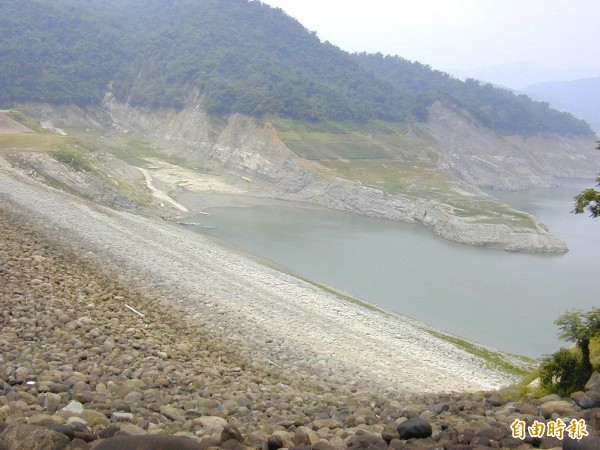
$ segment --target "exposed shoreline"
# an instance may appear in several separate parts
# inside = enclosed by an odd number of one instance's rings
[[[173,224],[116,211],[81,201],[67,194],[13,174],[0,171],[0,198],[17,209],[22,218],[36,223],[51,236],[75,248],[106,269],[146,288],[151,294],[161,293],[162,302],[187,313],[189,319],[212,323],[227,345],[247,349],[253,359],[270,362],[284,372],[308,378],[317,378],[330,385],[360,385],[403,392],[473,391],[498,388],[514,380],[492,368],[483,368],[484,361],[430,334],[427,327],[416,321],[378,309],[368,309],[344,300],[311,284],[265,266],[250,258]]]

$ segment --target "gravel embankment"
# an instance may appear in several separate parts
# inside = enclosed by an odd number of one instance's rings
[[[487,389],[507,381],[492,371],[479,368],[476,359],[429,335],[419,323],[357,306],[172,225],[80,203],[67,195],[0,172],[0,417],[0,448],[133,448],[256,448],[298,448],[320,450],[340,448],[467,448],[459,445],[530,446],[541,443],[530,439],[524,444],[510,437],[510,421],[553,414],[538,409],[545,401],[522,402],[494,393],[427,394],[422,392]],[[195,438],[183,443],[141,440],[167,434]],[[575,404],[567,404],[559,413],[571,417],[587,417]],[[126,444],[109,438],[113,436],[141,436],[139,442]],[[430,436],[409,440],[402,425]]]
[[[0,175],[2,201],[10,205],[32,224],[40,225],[51,238],[71,246],[74,251],[119,277],[119,281],[136,285],[145,292],[161,299],[162,303],[200,322],[213,324],[221,341],[246,354],[253,361],[264,363],[268,359],[290,374],[318,379],[329,385],[343,385],[362,382],[388,389],[415,392],[459,391],[496,388],[511,382],[510,378],[491,369],[482,368],[482,361],[427,332],[419,322],[356,305],[302,281],[257,263],[250,258],[218,245],[207,238],[167,222],[145,218],[74,201],[73,197],[38,184]]]

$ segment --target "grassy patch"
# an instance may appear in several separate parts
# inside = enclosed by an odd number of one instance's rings
[[[430,199],[436,190],[449,190],[449,184],[443,180],[435,170],[426,163],[421,163],[416,161],[396,160],[359,160],[345,161],[339,160],[321,161],[323,165],[337,172],[341,177],[361,184],[378,188],[391,193],[400,193],[408,195],[425,196]]]
[[[490,367],[515,376],[524,377],[531,372],[523,367],[535,365],[535,360],[526,357],[514,355],[510,355],[511,358],[515,358],[523,363],[523,366],[513,364],[507,360],[507,358],[500,353],[487,349],[461,338],[432,330],[428,330],[429,333],[439,338],[451,343],[473,355],[480,357],[490,365]]]
[[[312,124],[280,119],[272,119],[282,141],[297,155],[304,158],[314,160],[357,159],[393,159],[395,151],[387,146],[385,142],[374,138],[374,132],[392,132],[393,130],[381,128],[374,124],[358,128],[353,124],[336,123]]]
[[[77,130],[73,132],[87,141],[92,140],[101,149],[134,166],[138,166],[145,167],[148,163],[145,158],[154,158],[176,165],[187,167],[190,163],[185,159],[181,157],[167,153],[157,148],[150,143],[135,136],[127,135],[119,135],[118,137],[107,139],[102,136],[101,132],[95,130],[85,131]]]
[[[95,169],[91,163],[84,157],[83,152],[76,150],[72,148],[63,148],[50,152],[50,155],[54,157],[58,161],[64,164],[69,166],[75,170],[80,172],[83,171],[91,172],[95,172]]]
[[[536,229],[535,224],[527,214],[520,213],[501,203],[479,195],[470,195],[461,184],[453,180],[440,169],[438,163],[439,155],[434,151],[435,143],[425,131],[417,127],[373,121],[361,126],[343,123],[325,123],[315,124],[272,118],[273,123],[284,143],[300,157],[317,161],[343,178],[361,185],[377,188],[390,193],[437,201],[448,206],[448,213],[475,224],[499,224],[514,228]]]
[[[85,157],[85,153],[98,150],[97,146],[82,141],[74,137],[45,133],[0,133],[0,151],[15,152],[35,152],[48,153],[58,161],[69,166],[78,171],[86,171],[91,172],[95,170],[93,166]]]
[[[77,192],[54,177],[44,173],[27,161],[22,158],[17,154],[10,154],[4,157],[13,165],[29,172],[29,174],[32,178],[36,179],[53,188],[67,192],[71,194],[77,195]]]
[[[600,369],[600,336],[599,338],[593,339],[590,343],[590,359],[593,365],[598,368]]]
[[[72,138],[64,136],[44,133],[0,133],[0,151],[20,151],[43,152],[47,152],[58,149],[62,147],[72,145]]]
[[[41,133],[49,131],[42,129],[39,121],[29,116],[23,112],[19,110],[10,110],[6,115],[12,119],[18,122],[34,131]]]
[[[503,224],[512,227],[516,226],[526,228],[535,229],[536,225],[529,215],[512,209],[508,206],[502,203],[496,202],[479,197],[473,197],[464,199],[458,202],[454,199],[448,197],[447,202],[453,209],[453,214],[458,217],[473,218],[473,223]]]
[[[133,166],[144,167],[149,165],[149,159],[154,159],[175,165],[187,168],[196,172],[205,174],[214,172],[211,170],[203,167],[199,167],[197,162],[190,161],[184,157],[169,153],[155,146],[151,143],[133,134],[119,134],[115,136],[108,136],[104,134],[102,130],[92,129],[71,128],[66,130],[71,134],[76,136],[87,143],[93,143],[94,148],[111,154]]]
[[[354,304],[372,311],[383,312],[383,311],[375,306],[360,299],[340,292],[328,286],[301,276],[295,275],[295,277],[315,286],[322,290],[334,295],[343,300]]]
[[[121,159],[132,165],[143,166],[148,163],[145,160],[146,157],[153,157],[159,159],[178,165],[186,161],[182,159],[165,153],[159,150],[146,141],[133,137],[122,137],[106,146],[106,150]]]
[[[530,386],[534,381],[539,379],[540,375],[540,370],[537,368],[530,371],[525,374],[519,383],[508,387],[508,389],[519,392],[521,397],[526,398],[539,398],[554,393],[547,389],[540,386]],[[590,359],[596,371],[600,371],[600,338],[595,338],[590,343]],[[570,351],[574,353],[580,353],[580,350],[576,347],[572,347]]]
[[[95,147],[72,137],[46,133],[0,133],[0,150],[8,151],[27,152],[37,152],[48,153],[58,161],[69,166],[78,171],[94,171],[94,167],[83,155],[88,151],[95,151]]]
[[[389,159],[390,155],[383,146],[373,141],[360,136],[356,137],[351,135],[316,132],[312,132],[308,133],[295,130],[293,131],[280,133],[279,136],[294,153],[303,158],[313,160],[348,159]]]

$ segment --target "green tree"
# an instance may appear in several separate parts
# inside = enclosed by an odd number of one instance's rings
[[[587,209],[590,213],[591,217],[596,218],[600,215],[600,191],[593,188],[588,188],[583,191],[575,197],[575,208],[573,212],[577,214],[582,213]],[[597,183],[598,181],[597,187],[600,187],[600,176],[596,178]],[[597,149],[600,150],[600,141],[598,141]]]
[[[590,343],[592,339],[600,334],[600,308],[595,308],[587,312],[576,310],[566,311],[554,323],[559,326],[559,338],[574,343],[580,352],[579,356],[568,350],[562,349],[546,358],[542,364],[540,370],[542,386],[554,392],[565,395],[583,388],[593,372],[593,368],[590,358]]]
[[[562,314],[554,323],[560,327],[559,337],[564,340],[575,343],[581,352],[582,360],[582,368],[585,373],[581,375],[587,380],[593,371],[590,359],[590,353],[589,346],[590,342],[596,335],[600,334],[600,309],[595,307],[592,311],[586,312],[574,310]]]
[[[560,350],[545,358],[540,368],[540,385],[550,392],[556,393],[562,396],[568,396],[569,394],[578,390],[577,374],[581,361],[578,355],[567,349],[561,348]]]

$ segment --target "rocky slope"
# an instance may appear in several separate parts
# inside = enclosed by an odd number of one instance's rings
[[[373,383],[397,383],[397,388],[405,390],[474,389],[499,386],[511,379],[491,367],[486,370],[482,361],[430,333],[418,322],[371,307],[361,307],[359,301],[328,293],[315,286],[264,266],[247,257],[217,246],[208,239],[173,223],[110,210],[91,204],[74,202],[72,197],[34,183],[27,183],[0,173],[3,189],[2,200],[29,215],[32,222],[39,223],[56,232],[56,239],[75,243],[76,248],[106,265],[105,259],[111,260],[114,273],[134,284],[138,279],[153,294],[157,294],[184,310],[188,316],[219,322],[224,332],[221,338],[249,352],[253,358],[266,357],[278,364],[283,364],[298,374],[306,372],[306,365],[323,366],[335,380],[365,379]],[[458,376],[466,366],[479,373],[472,375]],[[364,350],[358,355],[352,350],[359,347]],[[252,348],[261,349],[255,357]]]
[[[116,209],[129,211],[141,214],[157,210],[148,206],[150,195],[145,191],[142,173],[106,152],[85,153],[80,156],[82,162],[89,164],[89,170],[84,170],[61,160],[50,154],[43,152],[24,152],[20,151],[6,154],[0,156],[6,164],[7,159],[14,166],[19,168],[27,173],[33,178],[77,194],[100,204],[106,205]]]
[[[425,170],[417,169],[406,189],[387,190],[373,183],[366,183],[352,177],[352,169],[340,174],[326,162],[304,159],[289,149],[273,124],[235,113],[225,121],[210,116],[200,107],[201,96],[189,98],[188,106],[178,111],[134,108],[117,102],[108,95],[103,109],[83,110],[73,107],[56,108],[42,105],[30,105],[29,109],[33,115],[74,131],[93,128],[102,132],[109,141],[119,136],[137,136],[169,155],[174,155],[217,175],[221,184],[229,186],[228,191],[245,192],[249,194],[302,202],[370,216],[423,224],[444,238],[463,243],[514,251],[565,252],[567,246],[534,217],[514,210],[480,191],[477,185],[514,188],[554,184],[549,162],[532,164],[543,159],[537,149],[549,147],[546,159],[564,167],[561,176],[580,176],[587,172],[580,167],[594,167],[594,158],[583,150],[585,143],[575,139],[543,140],[518,144],[530,150],[516,151],[518,161],[508,154],[517,146],[507,137],[502,138],[479,126],[463,113],[454,112],[440,102],[433,105],[428,130],[409,130],[418,142],[409,148],[402,148],[402,140],[385,143],[389,136],[364,136],[352,145],[371,140],[384,149],[391,161],[388,176],[394,178],[395,164],[410,167],[411,162],[403,162],[403,158],[416,159]],[[52,167],[42,155],[19,156],[39,170]],[[455,128],[474,140],[468,145],[456,135]],[[337,157],[351,168],[358,162]],[[167,188],[175,190],[181,189],[182,184],[176,181]],[[124,202],[115,197],[111,202],[122,209]],[[130,174],[125,174],[125,184],[132,186]],[[56,168],[58,180],[66,175]],[[81,192],[77,185],[67,182],[70,187]],[[380,164],[386,168],[386,159]]]
[[[405,329],[396,350],[381,355],[383,366],[392,370],[377,382],[370,374],[375,367],[364,365],[347,373],[335,363],[336,342],[325,339],[333,329],[321,326],[322,339],[313,338],[312,349],[290,345],[276,336],[280,330],[288,333],[303,314],[302,295],[294,295],[293,306],[285,322],[278,320],[275,309],[264,313],[264,326],[244,310],[239,318],[229,304],[237,303],[237,309],[261,293],[244,285],[253,265],[220,278],[198,271],[225,250],[186,240],[168,224],[152,224],[138,218],[80,203],[70,196],[15,177],[13,170],[10,179],[3,175],[0,208],[0,370],[0,449],[113,449],[124,448],[161,449],[266,449],[293,448],[298,450],[389,449],[561,448],[562,440],[550,437],[518,439],[511,437],[510,424],[516,419],[527,421],[584,419],[591,437],[583,441],[595,449],[600,411],[600,379],[597,374],[573,400],[550,397],[538,400],[522,400],[515,391],[444,394],[409,393],[405,387],[442,375],[420,365],[442,360],[432,355],[397,361],[409,348],[423,345],[424,335],[413,341]],[[439,386],[449,387],[461,372],[473,382],[485,372],[463,360]],[[371,334],[362,333],[351,349],[356,364],[365,364],[355,358],[373,353],[362,348],[386,330]],[[191,284],[177,274],[187,268],[177,255],[185,256],[185,246],[196,255],[199,265],[186,258],[197,278]],[[336,306],[337,315],[359,311],[348,303]],[[279,292],[293,287],[285,276],[276,287]],[[305,336],[311,336],[311,321],[300,320]],[[394,376],[410,383],[399,389],[393,383]],[[153,260],[140,259],[141,251],[152,252]],[[459,354],[446,348],[449,364]],[[268,290],[276,280],[263,280],[263,289]],[[151,224],[153,238],[142,242]],[[137,227],[120,228],[132,220]],[[414,376],[401,374],[416,368]],[[165,275],[173,272],[177,281]],[[239,256],[228,254],[233,262]],[[268,329],[272,338],[262,335]]]
[[[600,156],[594,148],[593,140],[588,138],[553,135],[524,137],[518,136],[501,136],[482,126],[465,110],[459,106],[448,101],[437,101],[431,107],[426,127],[436,139],[438,151],[443,158],[438,164],[460,179],[472,185],[485,188],[515,190],[536,187],[549,187],[558,185],[560,178],[593,178],[596,170],[600,165]]]

